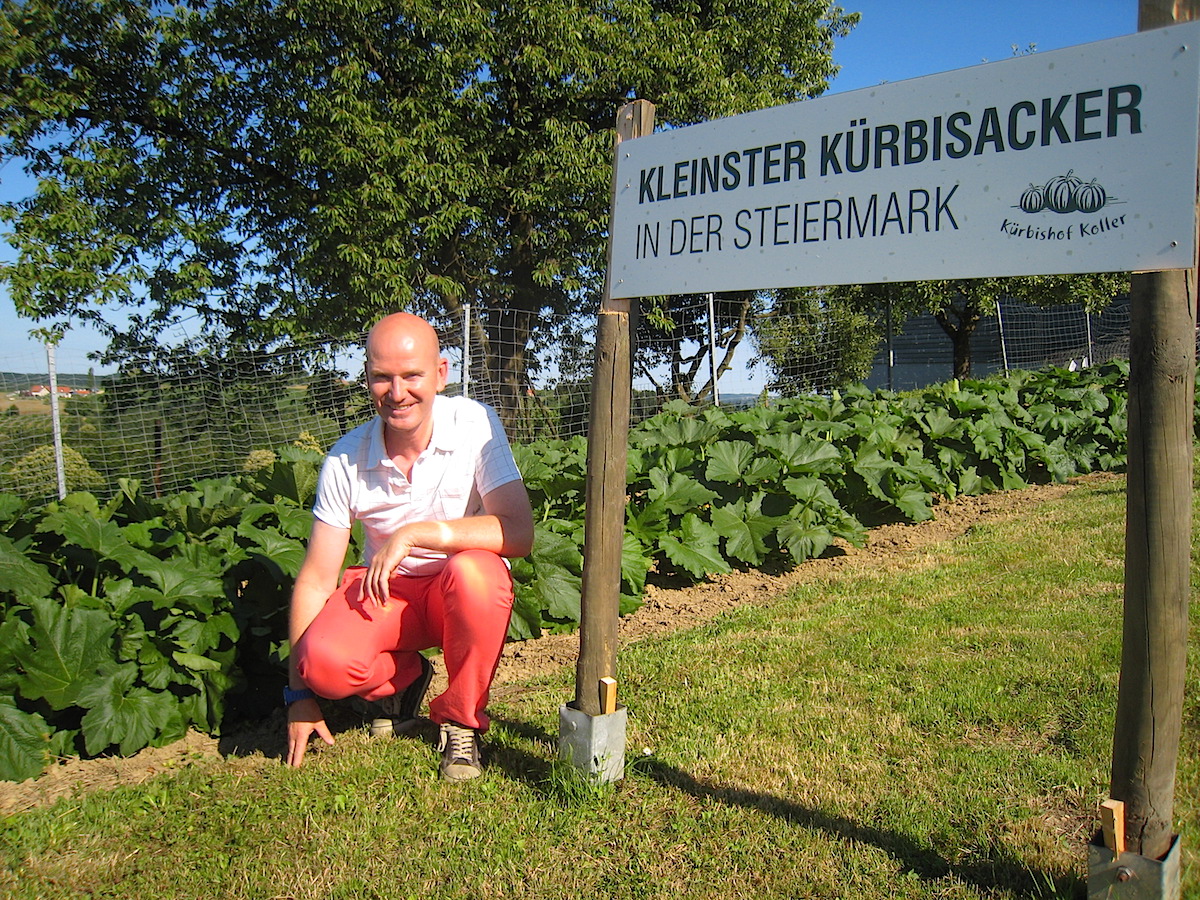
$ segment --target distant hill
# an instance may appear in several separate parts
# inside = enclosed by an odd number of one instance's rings
[[[33,386],[39,384],[49,386],[50,379],[48,373],[26,373],[0,372],[0,392],[9,393],[29,389]],[[59,385],[77,388],[90,388],[93,376],[86,373],[82,374],[74,373],[58,373],[56,377]],[[102,376],[95,376],[97,384]]]
[[[746,407],[753,406],[757,404],[761,398],[761,393],[728,393],[721,391],[719,396],[720,404],[723,406]]]

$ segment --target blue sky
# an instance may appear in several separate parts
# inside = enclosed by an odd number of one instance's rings
[[[1137,0],[1039,0],[1009,0],[994,3],[941,0],[861,0],[843,3],[845,10],[861,12],[861,24],[835,46],[834,61],[843,68],[830,87],[834,93],[908,79],[1012,57],[1014,46],[1045,51],[1129,34],[1137,31]],[[45,353],[41,344],[27,336],[34,323],[18,318],[9,295],[0,287],[0,369],[11,371],[45,371]],[[102,342],[89,330],[69,332],[57,349],[58,369],[69,372],[85,372],[92,365],[86,358],[89,351],[100,349]],[[0,197],[20,197],[30,184],[12,163],[0,169]],[[724,392],[753,388],[745,378],[729,376],[720,382]],[[0,254],[9,249],[0,243]]]

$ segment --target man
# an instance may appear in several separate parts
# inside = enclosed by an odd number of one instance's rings
[[[289,629],[292,649],[288,690],[288,764],[299,766],[313,733],[329,744],[334,743],[316,698],[339,699],[355,695],[376,703],[384,714],[372,724],[372,734],[392,734],[416,716],[434,670],[420,650],[441,646],[449,683],[446,692],[430,702],[430,718],[440,726],[441,774],[451,781],[467,780],[481,774],[478,735],[487,729],[486,703],[508,627],[512,601],[512,580],[505,557],[522,557],[532,550],[533,526],[530,504],[498,417],[490,408],[469,399],[442,397],[449,370],[432,325],[415,315],[400,312],[383,318],[370,331],[366,347],[366,378],[378,417],[348,433],[333,446],[320,474],[311,537],[292,595]],[[363,523],[364,564],[341,571],[355,520]]]

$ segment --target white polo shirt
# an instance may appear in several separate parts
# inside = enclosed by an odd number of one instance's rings
[[[316,518],[334,527],[350,529],[355,521],[361,521],[364,529],[364,566],[399,527],[410,522],[455,519],[484,513],[481,496],[520,477],[501,423],[493,408],[464,397],[435,396],[433,406],[433,431],[430,443],[414,463],[410,480],[394,465],[385,448],[383,421],[377,417],[345,434],[332,448],[321,469],[313,512]],[[442,568],[447,554],[416,548],[396,571],[400,574],[434,574]]]

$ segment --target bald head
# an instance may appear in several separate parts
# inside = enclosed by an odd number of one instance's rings
[[[437,359],[440,355],[440,346],[436,330],[424,319],[408,312],[400,312],[386,316],[377,322],[369,332],[366,344],[367,365],[370,366],[372,359],[391,350],[403,350],[410,354],[418,356],[427,356]]]
[[[396,313],[381,319],[371,330],[367,338],[365,372],[367,385],[378,413],[385,425],[385,439],[390,453],[419,453],[427,446],[432,434],[432,416],[435,397],[446,385],[448,362],[442,357],[436,332],[426,320],[409,313]]]

